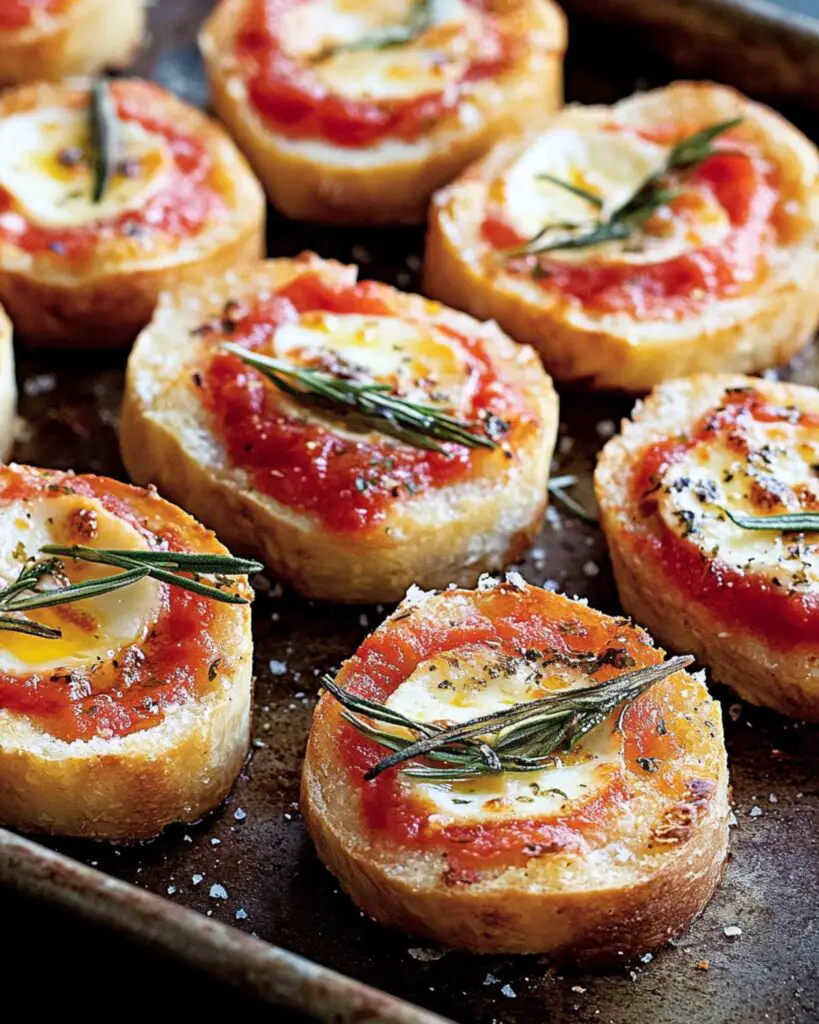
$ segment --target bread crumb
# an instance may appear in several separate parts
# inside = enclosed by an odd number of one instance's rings
[[[695,970],[705,971],[709,970],[710,964],[707,959],[703,959],[698,961],[693,965]]]

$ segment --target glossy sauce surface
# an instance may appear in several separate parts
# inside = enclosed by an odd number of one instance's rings
[[[535,427],[535,420],[522,409],[518,395],[492,363],[479,340],[448,332],[466,354],[469,396],[464,408],[455,411],[464,419],[477,424],[490,421],[503,432],[506,450],[472,449],[446,442],[442,453],[408,447],[377,433],[360,433],[360,439],[334,432],[331,421],[306,420],[277,388],[231,353],[215,351],[202,374],[202,396],[211,412],[214,426],[234,465],[249,471],[255,487],[291,508],[317,516],[327,528],[343,533],[374,527],[385,518],[391,503],[465,478],[492,459],[514,458],[514,442]],[[317,273],[302,274],[272,296],[232,318],[228,341],[269,355],[278,326],[296,322],[302,313],[314,311],[382,316],[398,315],[389,302],[389,291],[368,281],[342,287],[327,284]]]
[[[214,613],[214,601],[176,587],[162,585],[165,592],[161,614],[143,642],[111,653],[110,660],[78,669],[17,674],[0,671],[0,709],[21,713],[55,737],[66,741],[104,737],[123,736],[159,724],[166,708],[187,701],[210,685],[209,668],[219,654],[209,631]],[[107,511],[133,525],[155,548],[164,545],[170,550],[190,550],[190,543],[177,523],[163,521],[157,533],[157,512],[146,492],[102,478],[46,471],[36,475],[17,469],[5,469],[0,480],[0,502],[35,501],[58,491],[97,499]],[[87,537],[78,536],[74,543],[88,543]],[[48,645],[48,639],[30,641]]]
[[[163,92],[147,82],[113,83],[111,89],[116,105],[117,116],[124,121],[134,121],[147,131],[163,138],[170,148],[173,159],[173,169],[167,180],[139,207],[125,211],[118,217],[94,221],[74,227],[54,228],[25,219],[15,208],[14,196],[0,186],[0,214],[14,214],[8,219],[0,217],[0,240],[9,242],[33,254],[51,253],[58,262],[79,264],[92,259],[101,237],[111,237],[133,241],[134,245],[158,232],[176,241],[197,235],[209,219],[224,209],[224,204],[213,183],[213,161],[206,147],[199,139],[178,129],[171,120],[157,117],[150,107]]]
[[[585,851],[605,841],[615,815],[633,792],[633,777],[644,774],[638,758],[650,765],[657,788],[672,800],[685,792],[684,780],[675,761],[681,750],[679,737],[665,725],[663,700],[652,690],[625,709],[621,724],[623,764],[588,801],[573,801],[565,811],[545,817],[525,817],[525,805],[519,819],[462,825],[437,823],[424,805],[407,792],[397,771],[387,771],[368,783],[361,776],[383,756],[385,750],[338,717],[339,749],[352,786],[360,790],[366,822],[374,832],[391,837],[397,844],[442,849],[453,866],[466,871],[483,865],[520,863],[543,853]],[[559,658],[593,654],[601,660],[601,667],[590,671],[589,684],[662,660],[661,655],[650,643],[646,635],[623,620],[612,619],[578,604],[567,618],[565,601],[533,586],[521,592],[508,584],[468,594],[473,612],[447,621],[446,614],[420,623],[413,614],[391,620],[369,637],[340,672],[338,683],[369,699],[383,702],[426,658],[468,644],[487,645],[516,657],[534,651]],[[337,705],[321,704],[321,713],[338,715]]]
[[[542,289],[565,297],[598,314],[626,313],[637,318],[646,317],[680,318],[701,308],[710,299],[742,295],[765,274],[764,246],[776,233],[776,216],[781,197],[774,172],[751,146],[727,136],[723,152],[707,159],[687,177],[682,193],[669,204],[672,216],[695,216],[699,195],[715,199],[726,212],[731,228],[723,244],[695,249],[671,259],[639,265],[607,262],[603,255],[593,254],[584,262],[562,262],[548,254],[511,260],[507,265],[508,273],[530,276]],[[486,244],[497,250],[519,245],[527,241],[490,208],[482,222],[481,233]],[[671,145],[703,126],[677,128],[673,137],[666,126],[638,133],[642,137]]]
[[[646,549],[661,562],[664,570],[676,586],[698,603],[705,605],[716,621],[744,632],[749,631],[763,637],[773,646],[786,650],[804,644],[815,645],[819,630],[819,593],[781,588],[766,577],[752,571],[740,571],[725,564],[717,554],[710,559],[694,541],[676,533],[657,514],[657,493],[662,486],[665,472],[697,443],[720,434],[728,435],[744,417],[763,423],[779,423],[797,415],[798,424],[819,429],[819,415],[778,407],[759,392],[739,389],[725,394],[721,407],[705,414],[688,437],[672,437],[650,446],[644,451],[631,481],[630,490],[633,506],[640,514],[626,531],[626,539],[639,551]]]
[[[443,90],[424,93],[408,99],[379,102],[367,99],[354,100],[333,95],[308,64],[287,54],[280,43],[280,22],[285,13],[305,0],[249,0],[243,24],[236,41],[237,55],[243,67],[249,67],[248,87],[250,100],[260,115],[278,131],[292,137],[322,139],[339,146],[367,147],[389,137],[409,141],[417,140],[440,118],[456,110],[468,84],[496,74],[504,67],[508,59],[506,44],[488,11],[485,19],[484,38],[480,58],[472,62],[460,82]],[[468,0],[470,6],[482,10],[487,6],[483,0]]]

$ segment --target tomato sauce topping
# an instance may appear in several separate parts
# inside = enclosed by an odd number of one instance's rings
[[[665,472],[697,444],[728,433],[747,417],[762,423],[794,423],[819,429],[819,415],[776,406],[757,391],[742,388],[726,392],[721,406],[705,415],[689,436],[669,438],[648,447],[643,453],[630,484],[633,507],[639,510],[639,517],[626,527],[626,538],[642,554],[650,554],[662,563],[666,577],[693,600],[706,606],[718,623],[764,637],[771,645],[784,650],[806,644],[814,645],[819,634],[819,594],[775,586],[766,576],[728,566],[718,556],[708,557],[696,543],[672,530],[658,513],[656,495],[661,488]]]
[[[31,24],[37,14],[51,15],[58,14],[72,0],[0,0],[0,31],[11,31],[23,28]]]
[[[351,782],[361,793],[365,820],[372,830],[391,837],[400,845],[424,846],[444,850],[451,866],[465,868],[494,864],[522,862],[541,853],[583,851],[605,840],[607,826],[632,793],[630,773],[641,775],[648,763],[658,789],[672,800],[685,795],[685,783],[674,761],[682,749],[672,730],[665,726],[662,704],[651,689],[624,710],[621,726],[625,771],[615,770],[594,797],[566,812],[550,816],[443,825],[431,822],[429,807],[409,793],[396,770],[387,771],[367,783],[362,776],[384,756],[385,750],[341,718],[339,707],[326,696],[316,713],[337,715],[338,746]],[[601,682],[625,671],[661,662],[662,656],[646,635],[624,620],[611,618],[577,604],[568,616],[565,600],[534,587],[520,591],[508,584],[482,592],[450,592],[471,602],[470,613],[422,618],[415,615],[390,620],[366,639],[338,676],[339,684],[368,699],[384,702],[423,661],[466,644],[488,644],[508,655],[521,656],[533,650],[570,657],[591,652],[600,658],[600,667],[591,671],[589,683]]]
[[[776,233],[776,217],[781,197],[774,173],[751,145],[728,136],[724,151],[709,157],[687,177],[682,192],[669,203],[674,216],[696,215],[696,206],[709,197],[722,207],[731,223],[727,236],[717,245],[699,247],[670,259],[639,265],[609,262],[596,253],[583,263],[566,263],[547,254],[510,259],[506,269],[513,274],[528,275],[545,290],[578,302],[584,308],[599,314],[624,312],[637,318],[657,316],[679,318],[701,309],[708,300],[740,295],[757,283],[765,272],[764,246]],[[527,241],[496,212],[489,209],[481,225],[482,238],[496,251],[522,244]],[[666,128],[638,133],[643,137],[670,144],[697,131],[696,126],[669,138]]]
[[[163,609],[145,641],[117,651],[108,662],[71,669],[44,670],[25,675],[0,671],[0,708],[26,715],[54,736],[65,741],[127,735],[159,724],[166,709],[192,699],[209,686],[211,666],[219,655],[209,631],[214,615],[214,601],[174,586],[167,586]],[[154,548],[162,545],[173,551],[190,550],[182,530],[173,523],[161,522],[161,535],[154,532],[158,525],[138,508],[145,495],[137,489],[94,476],[78,476],[57,472],[30,473],[23,470],[6,468],[0,480],[0,502],[36,500],[61,493],[97,498],[106,510],[136,528]]]
[[[504,445],[504,450],[472,449],[444,441],[442,453],[402,446],[381,434],[363,433],[360,440],[351,440],[319,422],[308,422],[279,390],[234,355],[216,350],[201,375],[202,393],[216,429],[234,465],[249,472],[255,487],[293,509],[317,516],[327,528],[341,532],[360,531],[382,522],[394,500],[464,479],[492,458],[515,458],[514,446]],[[315,273],[305,273],[247,311],[232,314],[227,337],[234,344],[269,354],[278,326],[297,321],[301,313],[316,311],[396,317],[382,286],[367,281],[347,286],[332,285]],[[536,419],[521,408],[521,400],[510,383],[499,374],[480,341],[439,326],[439,330],[464,351],[469,382],[464,406],[454,414],[511,443],[535,428]]]
[[[311,65],[287,53],[281,43],[281,21],[288,11],[306,0],[249,0],[244,22],[236,40],[237,57],[248,73],[249,98],[258,113],[278,131],[291,137],[323,139],[340,146],[355,147],[371,146],[387,137],[410,141],[418,139],[438,120],[457,109],[469,84],[497,74],[509,63],[508,45],[488,11],[484,16],[483,34],[478,54],[468,67],[460,82],[450,83],[444,88],[404,99],[381,101],[366,99],[346,99],[331,92]],[[466,0],[471,6],[483,11],[486,0]]]
[[[118,118],[126,122],[136,122],[149,132],[162,137],[169,145],[173,159],[173,167],[160,187],[152,193],[141,207],[129,209],[116,217],[98,220],[78,226],[54,228],[26,220],[15,208],[14,196],[0,186],[0,213],[15,213],[13,218],[0,218],[0,239],[34,254],[50,252],[72,264],[81,263],[92,259],[102,237],[128,238],[136,241],[157,231],[175,240],[182,240],[196,235],[213,216],[224,209],[224,204],[213,182],[213,162],[206,146],[199,140],[151,111],[151,103],[163,92],[149,83],[126,82],[111,84]]]

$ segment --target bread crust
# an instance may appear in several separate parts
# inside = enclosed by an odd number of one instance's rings
[[[173,295],[164,294],[152,324],[141,334],[129,360],[120,432],[121,456],[133,480],[150,483],[202,517],[234,550],[252,552],[306,596],[351,603],[399,600],[412,581],[438,587],[454,580],[471,586],[482,572],[500,569],[522,554],[537,531],[546,501],[549,465],[557,428],[557,397],[533,352],[515,346],[502,333],[416,297],[388,291],[404,308],[443,317],[446,323],[480,335],[540,420],[540,427],[524,440],[519,459],[502,459],[473,479],[396,501],[378,528],[340,535],[324,527],[314,516],[298,513],[254,489],[246,473],[232,467],[220,441],[214,436],[200,398],[175,385],[196,355],[196,344],[187,333],[230,299],[278,287],[307,270],[319,271],[331,281],[353,284],[357,270],[306,253],[295,260],[272,260]]]
[[[57,81],[68,76],[96,74],[103,70],[124,68],[130,63],[142,39],[145,26],[145,0],[71,0],[65,9],[53,15],[43,15],[27,26],[11,31],[0,31],[0,85],[11,85],[34,81]]]
[[[565,17],[552,0],[525,0],[504,10],[503,16],[513,32],[528,41],[524,55],[510,70],[498,78],[479,83],[469,95],[469,116],[447,118],[417,143],[362,151],[352,151],[327,143],[317,147],[287,137],[271,129],[253,109],[238,70],[233,43],[247,0],[224,0],[206,22],[199,38],[215,109],[254,168],[275,208],[292,219],[336,224],[371,225],[424,222],[431,194],[490,148],[498,139],[537,123],[562,104],[562,59],[566,44]]]
[[[264,250],[264,196],[245,161],[222,129],[199,111],[155,86],[151,107],[203,143],[211,154],[219,193],[229,209],[206,223],[200,233],[174,246],[158,241],[147,254],[123,237],[89,262],[74,266],[64,260],[55,262],[51,253],[29,253],[10,242],[0,240],[0,297],[15,325],[18,334],[29,347],[113,348],[129,344],[150,318],[160,292],[257,258]],[[73,99],[83,91],[71,85],[39,83],[8,92],[0,98],[0,117]]]
[[[671,704],[681,699],[672,693],[682,691],[695,725],[688,739],[693,747],[684,756],[715,784],[707,799],[669,806],[660,794],[642,794],[623,811],[628,822],[616,824],[609,838],[593,854],[554,852],[534,856],[522,866],[483,868],[478,864],[474,873],[453,882],[445,853],[422,846],[401,845],[366,826],[357,790],[350,786],[350,769],[339,754],[338,731],[341,724],[337,707],[325,693],[316,709],[304,763],[300,807],[306,826],[324,863],[359,907],[380,923],[475,953],[543,953],[556,962],[602,965],[637,956],[681,933],[706,904],[722,876],[728,841],[727,773],[718,706],[709,699],[702,683],[685,673],[669,684]],[[647,835],[658,835],[663,823],[669,825],[671,842],[644,841]],[[674,822],[687,824],[676,832]]]
[[[35,720],[8,708],[0,708],[0,823],[21,830],[124,842],[153,838],[172,822],[195,822],[227,796],[246,758],[250,739],[252,683],[252,643],[249,605],[217,605],[210,632],[222,657],[205,691],[166,710],[159,724],[122,736],[67,740],[57,738]],[[120,494],[129,492],[155,515],[184,526],[191,541],[190,550],[225,552],[223,545],[180,510],[153,494],[116,484]],[[243,594],[250,596],[249,586],[241,584]]]
[[[776,648],[762,636],[717,620],[708,607],[683,590],[647,546],[641,546],[639,555],[625,535],[626,524],[636,522],[627,484],[637,460],[646,446],[685,431],[718,403],[726,388],[752,386],[778,404],[796,406],[800,409],[819,414],[819,391],[804,386],[733,375],[700,375],[664,383],[636,407],[632,421],[623,421],[622,432],[607,443],[600,456],[594,479],[601,524],[606,536],[619,597],[624,609],[672,650],[691,652],[707,667],[713,680],[726,684],[751,703],[772,708],[796,718],[819,721],[819,644],[807,645],[785,651]]]
[[[494,318],[509,335],[536,348],[554,378],[596,389],[617,389],[641,394],[663,380],[699,372],[733,371],[751,373],[785,362],[808,341],[819,320],[819,155],[814,145],[778,114],[728,88],[708,83],[677,82],[668,87],[636,95],[611,107],[570,107],[553,117],[549,124],[566,127],[605,123],[614,111],[619,122],[631,124],[667,123],[672,118],[695,123],[744,118],[739,129],[777,162],[799,208],[792,238],[771,253],[770,276],[752,293],[737,298],[712,300],[699,313],[680,320],[636,319],[626,312],[597,314],[547,291],[531,280],[486,267],[480,253],[487,248],[477,235],[488,184],[528,147],[532,139],[502,142],[486,158],[436,195],[431,206],[424,265],[424,292],[480,318]]]
[[[17,393],[15,375],[12,325],[4,311],[0,306],[0,461],[8,458],[14,441]]]

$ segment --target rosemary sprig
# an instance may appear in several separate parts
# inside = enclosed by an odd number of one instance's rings
[[[474,424],[459,419],[434,406],[413,402],[395,393],[389,385],[368,381],[361,382],[312,368],[295,366],[284,361],[255,353],[234,344],[224,344],[222,348],[238,357],[247,365],[259,371],[274,385],[300,403],[319,407],[334,414],[364,420],[368,426],[417,448],[438,452],[444,452],[439,442],[449,442],[472,448],[497,448],[497,442],[487,435],[473,432]]]
[[[105,79],[98,79],[93,82],[91,89],[90,116],[90,128],[92,167],[93,174],[92,199],[94,203],[99,203],[104,196],[113,174],[115,159],[116,132],[115,127],[117,120],[113,103]]]
[[[721,509],[734,524],[744,529],[753,530],[770,530],[784,532],[819,532],[819,512],[806,511],[773,515],[746,515],[733,513],[726,508]]]
[[[369,781],[388,769],[412,762],[402,773],[430,781],[457,781],[503,772],[523,772],[539,770],[553,766],[558,755],[571,749],[582,737],[605,721],[615,710],[634,700],[654,684],[691,664],[694,657],[686,655],[672,658],[660,664],[621,674],[597,685],[560,691],[449,727],[416,721],[386,706],[356,695],[337,685],[331,676],[323,676],[322,685],[344,708],[343,717],[358,730],[390,752],[364,774]],[[394,729],[404,730],[412,736],[395,733]]]
[[[604,200],[598,195],[564,180],[547,173],[541,173],[536,176],[538,180],[545,180],[565,190],[586,201],[598,209],[602,209],[604,205]]]
[[[246,604],[248,599],[224,589],[229,585],[229,577],[262,571],[261,563],[228,555],[180,553],[165,551],[98,549],[79,545],[71,546],[47,545],[40,550],[43,555],[55,556],[27,562],[14,582],[0,592],[0,629],[20,632],[46,639],[59,639],[62,634],[59,630],[25,618],[25,613],[38,608],[51,607],[97,597],[116,591],[149,577],[225,603]],[[44,589],[43,584],[48,576],[59,580],[63,570],[65,557],[120,568],[123,572]],[[218,587],[204,583],[198,578],[202,573],[215,577]]]
[[[578,477],[569,474],[550,478],[548,487],[550,494],[562,504],[585,522],[594,525],[598,524],[598,516],[593,512],[588,510],[579,502],[566,492],[565,488],[572,487],[578,483]]]
[[[434,0],[413,0],[406,21],[385,26],[366,35],[355,41],[330,47],[322,51],[315,60],[319,62],[329,59],[342,52],[348,51],[379,50],[407,44],[413,41],[429,29],[434,22]]]
[[[566,224],[548,224],[524,243],[504,250],[502,254],[505,258],[527,255],[536,255],[553,251],[579,249],[609,241],[627,239],[639,231],[659,208],[674,199],[680,193],[677,184],[681,176],[694,170],[707,159],[719,152],[712,144],[719,135],[736,127],[743,121],[741,117],[713,124],[685,138],[671,148],[663,164],[646,178],[626,201],[612,211],[607,219],[594,222],[587,230],[546,241],[555,231],[567,230]],[[538,176],[585,199],[600,210],[603,205],[598,197],[563,180],[544,174]],[[571,226],[578,229],[584,226],[579,224]]]

